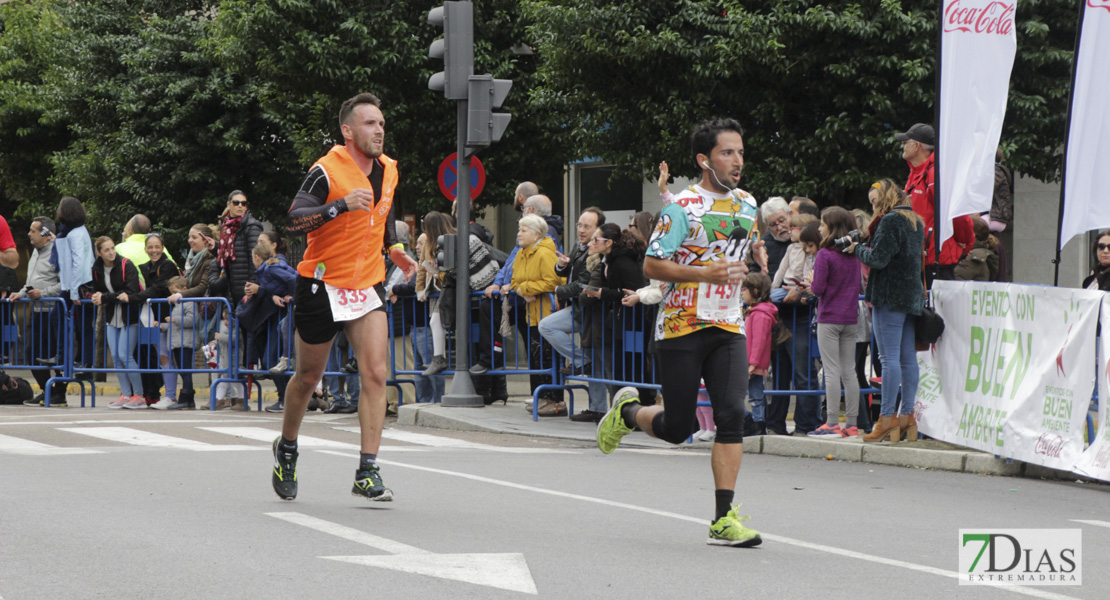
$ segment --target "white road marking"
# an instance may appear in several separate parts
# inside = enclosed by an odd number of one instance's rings
[[[105,425],[112,424],[191,424],[202,423],[207,424],[230,423],[242,423],[246,421],[257,421],[262,419],[243,419],[238,419],[123,419],[51,421],[5,422],[0,422],[0,426],[15,426],[38,425],[51,426],[97,424]],[[277,418],[267,420],[279,421]]]
[[[544,448],[514,447],[505,447],[479,443],[447,437],[395,429],[383,429],[382,438],[420,445],[443,448],[469,449],[518,454],[578,454],[579,452],[564,450]],[[355,427],[333,427],[333,429],[349,432],[358,433],[359,429]]]
[[[437,554],[415,547],[338,524],[295,512],[275,512],[267,515],[393,554],[389,556],[327,556],[319,558],[361,565],[370,566],[447,579],[537,595],[538,591],[523,555],[519,553],[465,554]]]
[[[59,428],[59,430],[116,442],[139,446],[184,449],[194,451],[232,451],[265,449],[257,446],[215,445],[193,440],[148,432],[136,429],[121,427],[80,427],[78,428]]]
[[[707,528],[709,524],[706,519],[609,500],[536,487],[464,473],[416,465],[407,464],[378,458],[378,463],[461,478],[516,489],[571,499],[645,513],[698,524]],[[957,572],[849,550],[761,532],[763,539],[826,553],[954,579],[958,579],[964,576]],[[998,585],[993,587],[1028,596],[1050,600],[1077,600],[1073,597],[1033,588],[1026,588],[1010,585]],[[350,458],[349,454],[325,450],[321,452]]]
[[[32,456],[74,455],[85,454],[98,454],[102,451],[84,448],[72,448],[60,447],[9,436],[0,435],[0,452],[19,455]]]
[[[1084,520],[1072,519],[1071,521],[1085,524],[1098,526],[1110,528],[1110,522],[1098,520]]]
[[[652,455],[681,456],[696,457],[705,457],[707,453],[703,450],[699,449],[683,450],[651,449],[645,449],[627,448],[622,451],[628,452]]]
[[[199,429],[242,438],[270,443],[280,432],[260,427],[200,427]],[[361,449],[359,444],[336,441],[301,435],[297,440],[299,448],[315,449],[326,448],[352,450],[358,453]],[[411,452],[424,452],[428,449],[399,446],[382,446],[390,451]]]
[[[299,525],[393,554],[433,554],[421,549],[338,524],[300,513],[292,512],[273,512],[266,515]]]

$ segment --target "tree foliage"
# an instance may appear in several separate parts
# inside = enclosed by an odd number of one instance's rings
[[[648,177],[659,160],[666,159],[677,174],[692,176],[699,172],[690,156],[688,133],[693,124],[710,116],[733,116],[744,124],[747,164],[744,186],[761,198],[773,195],[806,195],[825,203],[864,204],[866,185],[880,177],[904,178],[906,168],[891,135],[915,122],[933,122],[935,90],[937,2],[921,0],[866,0],[850,3],[821,3],[804,0],[760,1],[628,0],[551,0],[525,3],[533,41],[544,58],[533,95],[538,105],[578,117],[568,123],[574,152],[629,166]],[[1003,140],[1014,168],[1044,180],[1058,179],[1064,123],[1075,22],[1075,3],[1030,0],[1018,2],[1018,53]]]

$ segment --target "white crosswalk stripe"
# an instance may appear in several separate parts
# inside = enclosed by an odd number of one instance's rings
[[[473,442],[448,437],[388,428],[383,430],[382,438],[409,443],[440,448],[469,449],[518,454],[576,454],[577,452],[570,450],[562,450],[545,448],[511,447],[498,446]],[[358,428],[348,427],[334,427],[338,430],[358,433]]]
[[[189,439],[148,432],[136,429],[123,427],[81,427],[77,428],[59,428],[59,430],[111,441],[140,446],[182,449],[193,451],[231,451],[264,449],[257,446],[227,445],[216,445]]]
[[[99,454],[101,451],[84,448],[74,448],[60,447],[6,435],[0,435],[0,453],[34,456],[72,455],[87,454]]]
[[[204,430],[257,441],[272,442],[278,433],[274,430],[258,427],[200,427]],[[356,443],[348,443],[302,435],[297,438],[298,447],[302,449],[335,449],[360,451],[360,445]],[[392,445],[384,447],[390,451],[415,452],[427,451],[427,448],[418,448]],[[352,430],[358,432],[357,427]]]

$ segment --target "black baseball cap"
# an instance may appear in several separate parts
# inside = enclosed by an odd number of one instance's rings
[[[929,146],[935,146],[935,130],[931,125],[923,123],[916,123],[904,133],[896,133],[894,137],[899,141],[913,140]]]

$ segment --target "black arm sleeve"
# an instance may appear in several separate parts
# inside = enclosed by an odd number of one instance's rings
[[[317,165],[310,170],[300,188],[295,196],[291,207],[287,214],[287,221],[286,232],[291,235],[301,235],[317,229],[348,210],[344,198],[331,203],[327,202],[330,189],[328,178],[323,168]]]

